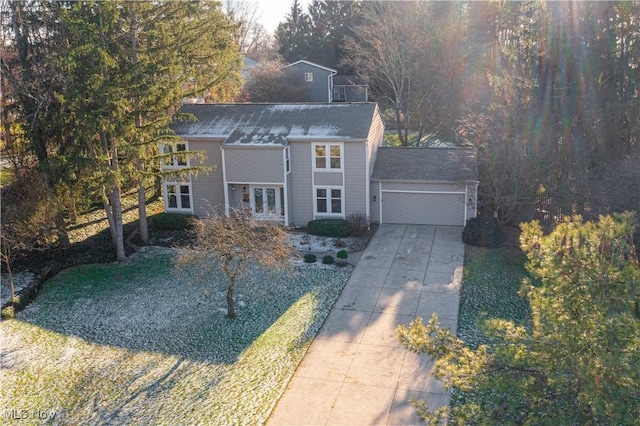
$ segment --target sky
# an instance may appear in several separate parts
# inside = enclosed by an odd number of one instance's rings
[[[264,25],[268,32],[273,33],[278,25],[289,12],[293,3],[293,0],[252,0],[257,3],[259,16],[261,14],[260,22]],[[307,7],[311,0],[299,0],[302,7],[303,11],[307,12]]]

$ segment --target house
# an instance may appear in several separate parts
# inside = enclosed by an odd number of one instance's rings
[[[355,76],[337,75],[337,71],[305,60],[301,60],[288,65],[284,68],[289,70],[297,81],[304,89],[305,102],[368,102],[368,86]]]
[[[470,150],[402,149],[382,147],[384,128],[379,109],[375,103],[301,103],[294,104],[183,104],[182,112],[194,115],[198,121],[176,123],[171,127],[184,142],[163,147],[165,153],[174,150],[203,151],[206,155],[204,162],[194,159],[185,160],[177,156],[163,164],[163,169],[176,169],[202,165],[215,165],[216,169],[209,174],[188,175],[177,181],[167,179],[163,183],[164,208],[167,212],[190,213],[206,218],[212,208],[227,214],[239,210],[256,218],[275,219],[286,225],[306,225],[309,220],[323,218],[346,218],[352,214],[362,214],[377,222],[390,223],[421,223],[463,225],[467,218],[475,216],[475,195],[477,190],[475,152]]]

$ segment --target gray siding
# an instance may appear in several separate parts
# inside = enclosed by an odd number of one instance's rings
[[[290,173],[286,176],[287,186],[286,195],[287,199],[286,202],[285,207],[287,211],[289,222],[290,225],[294,224],[293,219],[293,210],[292,205],[293,199],[292,182],[291,173]]]
[[[343,172],[314,172],[314,181],[315,185],[338,186],[343,186]],[[313,161],[310,158],[309,161]]]
[[[467,183],[467,219],[469,219],[477,216],[476,203],[477,198],[476,187],[476,183]]]
[[[290,143],[291,155],[291,182],[290,186],[291,196],[291,216],[290,221],[292,225],[304,225],[313,218],[312,183],[311,144],[307,142],[296,143]]]
[[[366,144],[363,142],[348,142],[344,144],[344,158],[345,164],[344,168],[345,194],[345,218],[354,213],[367,214],[366,209],[366,183],[368,179],[366,175]]]
[[[370,217],[372,222],[379,223],[380,221],[380,203],[379,182],[371,182],[370,191],[371,189],[371,202],[370,207],[371,211],[371,215]],[[372,199],[375,195],[375,201]]]
[[[198,217],[205,217],[211,214],[211,208],[224,212],[224,200],[221,153],[220,148],[222,142],[200,141],[189,141],[189,149],[195,151],[204,151],[206,155],[205,165],[213,165],[217,168],[212,172],[206,173],[199,173],[197,177],[192,179],[192,184],[194,212]],[[195,166],[202,165],[197,159],[192,159],[191,164]]]
[[[250,194],[250,185],[229,185],[229,196],[230,210],[237,210],[250,209],[250,203],[243,203],[243,198],[244,194]],[[242,192],[245,187],[247,192]]]
[[[305,97],[305,101],[310,102],[330,102],[329,80],[328,78],[331,74],[331,72],[305,63],[300,63],[287,68],[294,74],[296,80],[295,80],[294,84],[301,84],[304,89]],[[304,79],[304,74],[308,72],[313,73],[313,82],[306,82]]]
[[[239,148],[237,149],[225,147],[224,153],[225,157],[225,167],[227,182],[258,183],[278,183],[282,184],[284,180],[283,161],[282,149],[267,148]]]

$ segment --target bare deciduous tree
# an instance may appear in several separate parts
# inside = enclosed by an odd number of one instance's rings
[[[259,21],[260,17],[258,10],[258,3],[245,0],[225,0],[223,4],[223,10],[228,19],[236,25],[235,40],[242,53],[252,57],[256,56],[263,52],[270,50],[273,44],[273,38]]]
[[[284,64],[279,61],[267,61],[261,65],[250,70],[245,84],[243,98],[251,102],[300,102],[304,100],[304,83],[300,77],[293,74],[290,68],[284,68]]]
[[[347,37],[344,46],[345,55],[341,64],[351,68],[371,86],[372,94],[384,108],[390,108],[394,114],[394,124],[402,146],[418,143],[424,134],[441,135],[451,139],[460,99],[460,70],[463,57],[460,49],[463,33],[463,27],[456,9],[457,5],[434,2],[364,2],[359,24],[353,30],[354,35]]]
[[[263,267],[278,270],[283,270],[290,267],[289,259],[296,253],[291,244],[283,227],[272,221],[261,221],[244,217],[239,213],[228,216],[216,212],[211,218],[194,221],[194,232],[196,236],[197,249],[182,256],[179,261],[180,264],[193,263],[197,266],[199,272],[205,274],[213,268],[220,268],[229,279],[226,298],[227,304],[227,314],[230,318],[235,316],[235,311],[233,298],[237,279],[241,276],[245,266],[249,262],[254,262]],[[218,264],[211,263],[211,254],[218,258]]]

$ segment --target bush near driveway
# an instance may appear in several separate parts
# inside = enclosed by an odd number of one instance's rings
[[[0,324],[0,345],[3,351],[3,385],[0,391],[0,407],[18,407],[25,410],[54,410],[57,424],[259,424],[265,421],[348,278],[348,272],[302,267],[295,275],[275,274],[263,269],[250,268],[237,287],[238,318],[227,319],[224,295],[226,279],[216,272],[207,282],[194,282],[195,272],[174,269],[172,263],[178,254],[172,249],[147,248],[123,264],[89,265],[65,271],[52,278],[37,300],[12,320]]]

